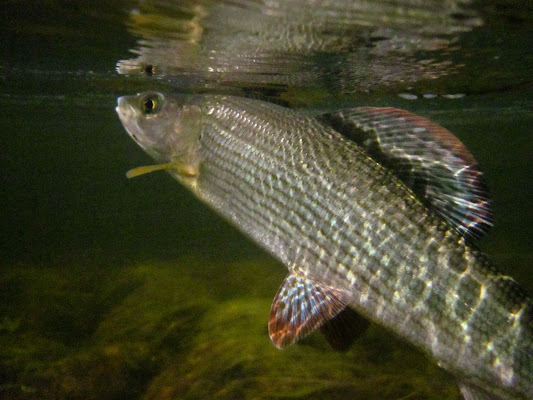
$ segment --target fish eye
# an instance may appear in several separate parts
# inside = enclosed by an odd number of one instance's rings
[[[164,105],[165,101],[165,97],[161,94],[156,92],[150,92],[141,96],[139,102],[140,100],[139,106],[143,115],[146,116],[151,116],[157,114],[161,109]]]
[[[153,97],[149,97],[145,99],[144,99],[142,103],[143,111],[146,114],[153,114],[155,111],[157,107],[157,100]]]

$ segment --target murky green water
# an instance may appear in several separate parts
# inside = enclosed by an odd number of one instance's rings
[[[286,398],[309,399],[458,399],[455,383],[430,362],[374,325],[344,354],[330,350],[318,333],[285,351],[278,351],[270,344],[266,327],[270,302],[287,271],[278,263],[202,205],[163,172],[127,181],[124,171],[148,163],[148,158],[125,133],[114,111],[117,96],[151,89],[233,93],[269,99],[307,112],[359,105],[396,106],[421,114],[449,128],[468,146],[483,168],[494,200],[495,227],[478,245],[533,294],[533,281],[530,270],[533,260],[533,183],[533,86],[530,74],[533,69],[533,9],[527,4],[493,1],[465,8],[450,0],[442,10],[394,1],[378,7],[367,2],[342,13],[330,5],[301,7],[298,15],[278,2],[156,2],[115,1],[100,3],[51,1],[3,2],[0,29],[0,132],[1,189],[0,270],[0,397],[10,399],[65,398],[124,399]]]

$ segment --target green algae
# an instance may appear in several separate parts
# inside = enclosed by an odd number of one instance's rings
[[[117,268],[96,267],[88,265],[47,267],[22,266],[0,275],[3,300],[0,330],[0,395],[12,399],[207,399],[456,399],[458,395],[454,382],[433,364],[382,329],[373,325],[355,341],[347,352],[332,351],[319,333],[313,334],[296,345],[281,351],[274,348],[268,339],[267,324],[271,300],[285,272],[278,264],[262,260],[231,263],[188,258],[170,262],[150,262]]]

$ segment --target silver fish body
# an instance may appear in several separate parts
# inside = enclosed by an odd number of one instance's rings
[[[279,294],[308,282],[327,293],[369,319],[386,327],[426,353],[442,367],[457,377],[466,398],[533,399],[533,304],[516,282],[498,272],[489,259],[438,215],[421,202],[409,188],[392,173],[367,155],[357,144],[313,118],[285,108],[259,101],[226,96],[173,97],[157,93],[119,98],[117,111],[127,131],[157,162],[171,165],[169,172],[205,202],[286,265],[293,280]],[[280,348],[293,342],[295,338],[282,336],[277,344]]]

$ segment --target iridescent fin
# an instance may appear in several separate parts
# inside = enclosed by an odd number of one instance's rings
[[[464,400],[502,400],[499,396],[488,393],[478,388],[465,384],[460,384],[460,390]]]
[[[450,132],[434,122],[407,111],[394,108],[359,107],[322,115],[317,118],[363,147],[368,155],[392,171],[406,184],[410,187],[420,200],[440,214],[463,235],[472,238],[478,238],[484,235],[492,225],[492,214],[488,192],[476,160],[463,144]]]
[[[355,339],[361,335],[366,330],[370,322],[348,306],[333,318],[325,322],[320,328],[320,330],[332,348],[338,351],[344,351],[348,349]]]
[[[283,348],[292,344],[320,327],[326,321],[333,318],[346,307],[346,300],[343,292],[334,288],[324,287],[307,278],[290,274],[284,281],[274,299],[271,310],[269,324],[269,334],[274,345],[278,348]]]

